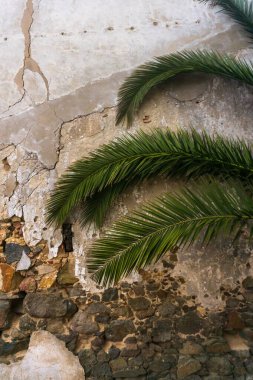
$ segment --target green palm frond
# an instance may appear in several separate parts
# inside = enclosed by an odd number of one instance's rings
[[[149,134],[141,131],[134,135],[129,134],[97,149],[88,157],[75,162],[58,181],[47,205],[47,219],[48,223],[54,222],[59,225],[63,223],[73,208],[79,204],[82,208],[81,221],[84,224],[93,220],[100,227],[107,211],[121,192],[129,185],[158,174],[160,175],[190,178],[195,178],[205,174],[220,175],[248,179],[253,179],[253,157],[250,147],[242,141],[223,138],[219,135],[212,137],[204,132],[200,133],[194,130],[186,131],[181,129],[176,132],[158,129]]]
[[[199,0],[200,2],[209,3],[220,6],[223,13],[227,14],[234,20],[242,26],[250,36],[252,39],[253,37],[253,5],[252,1],[248,0]]]
[[[116,121],[117,124],[126,120],[129,125],[132,123],[134,115],[137,111],[147,93],[155,86],[172,78],[181,73],[201,72],[221,76],[226,78],[235,79],[251,85],[253,84],[253,65],[244,60],[235,58],[227,54],[222,54],[212,51],[185,51],[164,56],[158,57],[154,60],[142,65],[135,70],[132,75],[127,78],[119,89],[118,96],[117,114]]]
[[[164,254],[169,250],[191,244],[203,234],[203,242],[207,243],[219,235],[226,236],[238,236],[243,226],[253,218],[253,201],[239,184],[235,183],[224,186],[214,182],[210,183],[205,182],[200,185],[195,184],[194,190],[186,189],[174,195],[168,194],[142,207],[142,209],[115,223],[105,236],[94,243],[88,256],[88,268],[94,280],[106,286],[114,284],[134,270],[138,270],[156,262]]]
[[[83,227],[87,224],[94,223],[98,228],[102,227],[104,221],[107,213],[111,208],[114,204],[118,197],[128,186],[127,181],[121,181],[98,192],[87,198],[86,199],[81,207],[80,219],[81,227]]]

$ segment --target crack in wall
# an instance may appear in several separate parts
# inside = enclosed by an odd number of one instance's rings
[[[49,87],[49,83],[46,77],[42,71],[38,63],[32,58],[31,45],[31,33],[30,33],[33,22],[34,21],[33,16],[34,13],[33,0],[27,0],[26,5],[21,22],[21,29],[24,36],[24,53],[23,66],[19,70],[16,75],[14,79],[15,84],[16,84],[18,89],[22,95],[20,99],[19,99],[8,107],[8,108],[4,113],[8,111],[17,104],[21,102],[24,98],[26,94],[24,79],[25,69],[35,73],[39,74],[43,81],[46,89],[46,97],[45,101],[48,101],[50,96]]]

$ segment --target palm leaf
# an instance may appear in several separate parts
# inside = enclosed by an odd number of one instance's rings
[[[142,65],[134,71],[132,75],[126,79],[120,88],[118,94],[117,114],[116,121],[117,124],[126,120],[129,125],[132,123],[134,115],[139,108],[145,96],[153,87],[174,77],[181,73],[200,72],[221,76],[226,78],[235,79],[251,85],[253,84],[253,68],[252,63],[248,63],[244,60],[235,58],[227,54],[222,54],[212,51],[185,51],[164,56],[158,57],[154,60]]]
[[[252,39],[253,37],[253,5],[252,1],[246,0],[199,0],[200,2],[209,3],[220,6],[223,13],[227,14],[234,20],[242,26],[250,36]]]
[[[191,244],[203,234],[203,242],[207,243],[219,235],[226,236],[230,235],[237,236],[246,222],[253,218],[253,201],[238,183],[229,183],[225,187],[215,182],[211,183],[206,182],[198,186],[195,184],[193,191],[186,189],[174,195],[168,194],[142,207],[142,209],[119,221],[108,230],[104,237],[96,241],[93,245],[87,259],[88,269],[91,273],[94,280],[106,286],[114,284],[134,270],[138,270],[156,262],[164,254],[169,250]]]
[[[100,227],[106,213],[120,193],[129,185],[150,177],[154,175],[160,175],[190,178],[207,174],[237,177],[249,180],[253,177],[253,157],[250,147],[241,140],[229,140],[218,135],[214,137],[208,136],[205,132],[199,133],[194,130],[187,131],[181,130],[174,132],[167,130],[166,131],[157,129],[150,134],[141,131],[134,135],[129,134],[100,148],[92,153],[88,158],[81,159],[72,165],[63,176],[59,179],[47,205],[47,219],[48,223],[54,222],[59,225],[63,223],[73,208],[79,204],[82,209],[81,220],[82,224],[93,221]]]

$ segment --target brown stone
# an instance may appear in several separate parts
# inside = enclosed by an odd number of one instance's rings
[[[30,293],[25,296],[24,302],[24,308],[26,312],[30,315],[34,317],[43,318],[53,318],[62,317],[73,314],[77,309],[76,305],[70,300],[66,300],[59,295],[54,294],[38,293]]]
[[[201,365],[199,361],[190,357],[185,357],[179,361],[178,366],[177,373],[178,379],[183,379],[190,375],[191,375],[197,372],[201,369]]]
[[[222,338],[216,337],[218,338],[213,338],[206,341],[205,344],[207,352],[212,353],[225,353],[231,351],[231,350],[226,340]]]
[[[203,352],[203,348],[198,344],[194,342],[188,341],[185,343],[184,343],[183,347],[180,351],[181,354],[184,355],[198,355]]]
[[[7,292],[11,291],[16,289],[21,281],[22,277],[17,273],[15,273],[15,271],[13,267],[9,265],[4,263],[0,263],[0,291]]]
[[[22,280],[19,286],[20,291],[23,291],[27,293],[35,291],[37,286],[36,283],[35,279],[32,277],[27,277],[23,280]]]
[[[236,329],[240,330],[244,328],[245,326],[245,325],[240,316],[238,312],[234,311],[230,311],[228,315],[227,329]]]

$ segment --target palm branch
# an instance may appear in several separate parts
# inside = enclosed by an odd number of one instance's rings
[[[248,63],[243,59],[238,59],[227,54],[221,54],[217,52],[204,50],[198,51],[186,51],[158,57],[154,60],[142,65],[135,70],[132,75],[127,78],[119,89],[118,96],[116,123],[118,124],[126,120],[129,125],[132,123],[134,115],[140,106],[145,96],[153,87],[174,77],[181,73],[201,72],[216,75],[227,78],[238,80],[251,85],[253,84],[253,68],[252,63]]]
[[[199,133],[195,130],[186,131],[181,129],[176,132],[156,129],[151,134],[140,131],[133,135],[129,134],[97,149],[88,157],[75,162],[58,181],[47,204],[47,219],[48,223],[54,222],[59,225],[63,223],[75,206],[80,205],[82,209],[80,219],[82,224],[93,221],[100,227],[107,211],[118,196],[129,185],[155,175],[173,176],[179,178],[196,178],[205,174],[220,175],[252,180],[253,174],[253,157],[250,147],[241,140],[227,139],[219,135],[212,137],[204,132]]]
[[[220,6],[223,13],[227,14],[244,28],[251,38],[253,38],[253,5],[252,1],[246,0],[199,0],[200,2],[209,3]]]
[[[230,235],[234,237],[238,236],[243,226],[253,218],[253,201],[239,183],[229,183],[225,187],[215,182],[211,183],[206,182],[199,185],[195,184],[194,190],[187,189],[180,191],[174,195],[168,194],[154,201],[143,206],[141,210],[135,212],[114,224],[107,232],[104,237],[94,243],[88,255],[87,262],[88,268],[94,280],[106,286],[116,283],[121,279],[132,272],[154,263],[169,250],[191,244],[203,235],[202,239],[205,244],[219,235],[226,236]]]

